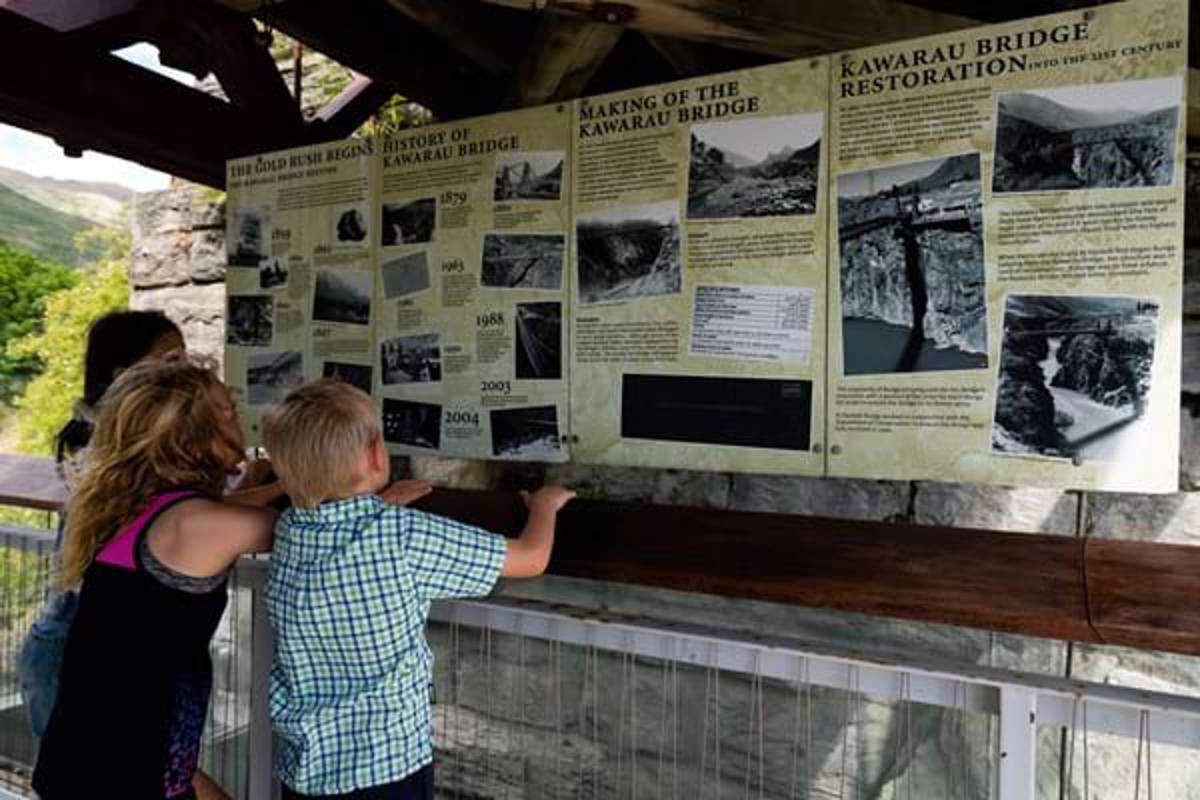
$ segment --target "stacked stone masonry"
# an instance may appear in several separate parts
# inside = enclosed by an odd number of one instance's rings
[[[815,479],[568,465],[546,468],[418,457],[404,466],[410,474],[459,488],[493,488],[540,478],[575,486],[581,494],[623,500],[1074,536],[1121,537],[1200,545],[1200,226],[1200,156],[1189,162],[1180,488],[1167,497],[1089,493],[922,482]],[[978,631],[581,580],[547,578],[502,584],[500,593],[672,621],[698,621],[736,631],[769,630],[777,634],[1061,675],[1069,661],[1073,677],[1200,695],[1200,659],[1102,647],[1067,644]],[[444,704],[438,744],[447,763],[460,765],[444,779],[469,796],[497,796],[530,775],[486,771],[481,763],[504,760],[513,740],[536,750],[567,748],[570,766],[550,776],[527,764],[530,772],[574,797],[597,765],[610,775],[621,758],[617,733],[626,665],[618,656],[601,659],[601,709],[582,704],[584,664],[568,657],[562,682],[550,687],[548,670],[538,674],[527,653],[501,641],[488,669],[477,643],[464,646],[456,676],[439,676],[445,685],[468,686],[492,670],[492,687],[521,686],[523,700],[483,697],[479,689],[458,689],[455,704]],[[976,720],[964,724],[952,712],[921,708],[910,725],[898,705],[868,698],[849,706],[845,696],[823,691],[813,696],[813,786],[837,795],[842,759],[854,764],[855,798],[891,798],[913,781],[913,796],[941,797],[950,777],[959,782],[955,797],[988,798],[987,758],[994,730]],[[130,274],[135,308],[162,308],[183,326],[191,348],[219,358],[223,339],[223,208],[209,191],[177,183],[168,191],[139,196],[134,217],[134,248]],[[762,721],[767,772],[777,776],[765,794],[788,796],[779,776],[791,775],[793,754],[786,725],[795,687],[765,686],[762,694],[769,712]],[[746,745],[753,686],[747,678],[722,677],[722,764],[739,765],[760,757],[758,745]],[[1095,738],[1090,762],[1092,786],[1129,787],[1134,781],[1136,743]],[[1156,761],[1153,774],[1161,797],[1200,800],[1200,755],[1178,751]],[[573,698],[565,720],[568,731],[595,725],[601,737],[554,738],[547,726],[496,709],[523,707],[554,690]],[[703,671],[682,674],[681,729],[698,732],[711,722]],[[1059,797],[1059,738],[1049,734],[1041,741],[1039,796]],[[651,717],[645,717],[638,781],[645,796],[653,796],[657,747]],[[667,701],[656,669],[642,664],[636,701],[645,710]],[[709,764],[709,792],[715,788],[712,757],[694,748],[681,754],[686,774],[698,775],[701,762]],[[719,779],[741,797],[745,769],[731,766]],[[447,630],[431,632],[439,647],[449,647]],[[968,752],[969,769],[956,769]]]

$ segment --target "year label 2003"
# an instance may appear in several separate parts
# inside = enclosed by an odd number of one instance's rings
[[[502,394],[506,395],[511,394],[512,389],[510,381],[480,381],[480,389],[482,393],[498,394]]]

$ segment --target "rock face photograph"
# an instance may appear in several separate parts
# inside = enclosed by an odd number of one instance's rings
[[[1006,299],[997,397],[992,437],[994,452],[1005,454],[1027,454],[1113,462],[1137,460],[1153,442],[1144,413],[1149,400],[1158,316],[1158,304],[1141,298],[1061,295],[1011,295]]]
[[[338,210],[335,214],[334,240],[340,243],[360,243],[366,240],[368,233],[367,213],[364,207],[356,205]]]
[[[1181,78],[1168,78],[1055,88],[1005,94],[998,98],[993,185],[993,192],[1014,192],[1168,186],[1173,182],[1176,136],[1182,92]]]
[[[816,210],[822,133],[824,114],[809,114],[733,120],[691,126],[687,214],[689,219],[763,217],[814,214]]]
[[[237,207],[229,211],[230,219],[227,225],[227,262],[230,266],[241,267],[257,267],[262,259],[270,255],[271,224],[269,211],[265,208]]]
[[[368,394],[372,392],[372,375],[373,369],[371,365],[357,364],[345,362],[325,361],[323,365],[322,378],[336,380],[354,386]]]
[[[273,317],[274,305],[272,297],[260,295],[230,295],[227,302],[226,343],[230,345],[247,346],[270,346],[273,333]]]
[[[418,252],[382,263],[380,268],[383,281],[384,295],[386,299],[393,299],[416,293],[430,288],[431,280],[427,252],[423,250]]]
[[[299,350],[273,353],[254,353],[249,355],[247,369],[247,403],[252,406],[273,405],[281,402],[290,390],[304,384],[303,358]]]
[[[432,449],[438,449],[440,445],[442,410],[441,405],[384,398],[383,402],[382,421],[384,439],[388,442]]]
[[[838,210],[844,375],[979,369],[988,367],[986,296],[979,154],[973,153],[847,174],[838,177]]]
[[[436,200],[431,197],[404,203],[385,203],[382,207],[382,247],[431,242],[436,222]]]
[[[563,269],[565,250],[565,237],[559,235],[537,234],[488,234],[484,236],[481,272],[481,284],[486,287],[501,288],[558,290],[562,288]]]
[[[342,323],[360,325],[369,325],[373,282],[371,273],[364,270],[334,270],[322,269],[317,271],[314,295],[313,318],[314,322]]]
[[[289,274],[285,259],[278,257],[265,259],[260,263],[259,274],[260,288],[266,290],[281,288],[285,288],[288,282]]]
[[[382,369],[382,384],[389,385],[417,382],[435,382],[441,380],[441,364],[440,335],[435,333],[396,337],[382,341],[380,345]]]
[[[537,460],[557,456],[560,451],[557,412],[555,405],[541,406],[490,411],[493,456]]]
[[[579,294],[580,302],[584,304],[677,294],[681,291],[681,262],[679,234],[678,205],[674,200],[652,204],[614,208],[577,217],[577,231]]]
[[[562,376],[562,304],[557,302],[516,303],[515,317],[516,323],[515,378],[525,380],[559,380]]]
[[[563,151],[502,152],[497,158],[496,164],[494,201],[529,200],[557,200],[561,199],[564,159],[565,155]]]

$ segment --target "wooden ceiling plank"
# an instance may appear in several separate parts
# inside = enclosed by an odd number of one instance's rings
[[[498,31],[495,17],[482,12],[499,10],[480,6],[477,2],[460,0],[386,0],[392,7],[422,26],[448,46],[495,76],[507,78],[515,71],[525,50],[527,36],[520,37],[520,25],[507,25]],[[518,15],[516,21],[523,22]]]
[[[310,135],[317,139],[339,139],[349,137],[394,95],[394,91],[389,87],[368,77],[359,75],[319,112],[310,124],[311,128]]]
[[[529,50],[518,71],[505,103],[506,107],[525,107],[578,97],[608,57],[624,32],[623,27],[557,15],[543,15]]]

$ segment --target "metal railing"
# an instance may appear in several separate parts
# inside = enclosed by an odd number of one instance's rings
[[[1039,770],[1058,769],[1037,746],[1049,736],[1069,742],[1062,766],[1063,797],[1153,796],[1153,754],[1171,746],[1200,752],[1200,700],[1000,669],[913,659],[780,637],[745,635],[699,625],[667,624],[527,601],[435,603],[428,635],[436,652],[434,720],[439,796],[470,798],[687,798],[695,800],[726,798],[986,798],[1026,800],[1036,797]],[[229,610],[212,645],[216,681],[202,765],[233,797],[266,800],[277,793],[271,770],[273,744],[266,712],[266,688],[272,645],[262,593],[268,562],[244,559],[234,573]],[[14,673],[20,642],[39,607],[51,574],[53,533],[3,526],[0,530],[0,695],[0,798],[31,796],[26,784],[36,746],[28,732]],[[1101,737],[1116,737],[1136,760],[1133,786],[1096,786],[1100,757],[1092,752]],[[936,754],[927,746],[932,725],[941,744]]]

